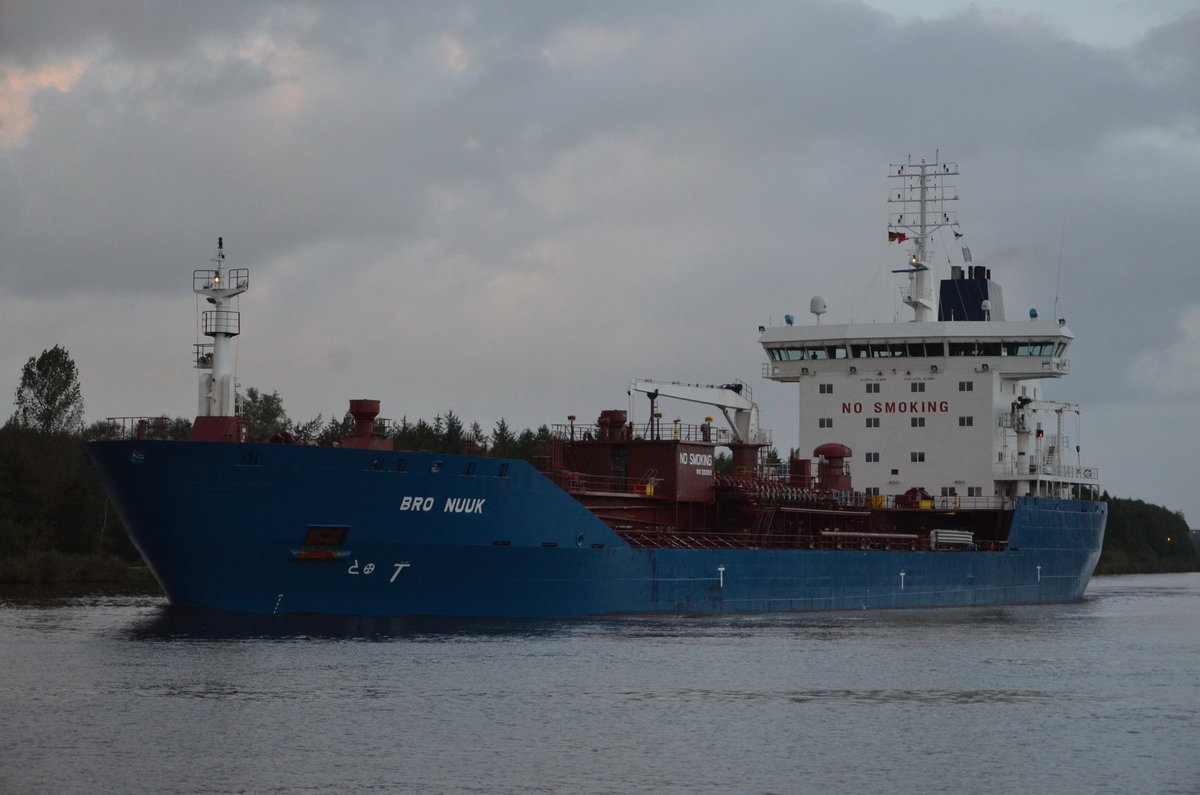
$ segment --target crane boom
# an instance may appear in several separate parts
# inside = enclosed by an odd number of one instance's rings
[[[750,388],[740,381],[722,385],[683,384],[678,382],[662,382],[645,379],[637,379],[631,382],[631,389],[656,397],[667,397],[712,406],[719,409],[731,427],[734,442],[747,444],[762,443],[762,436],[759,426],[759,413],[757,404],[747,396]]]

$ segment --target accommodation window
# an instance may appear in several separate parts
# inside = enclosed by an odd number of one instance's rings
[[[869,495],[874,495],[876,496],[880,494],[880,490],[879,487],[866,487],[864,490],[864,494]]]
[[[912,392],[916,393],[920,392],[921,393],[925,392],[926,383],[922,382],[914,382],[910,384]]]
[[[941,489],[941,496],[946,497],[953,497],[958,495],[954,486],[946,487],[942,486]]]
[[[969,381],[962,381],[958,383],[958,391],[962,392],[966,392],[973,391],[973,382]]]
[[[880,393],[880,384],[876,382],[872,382],[865,385],[866,393]]]
[[[820,383],[819,386],[819,394],[833,394],[833,384],[829,383]]]
[[[869,463],[872,462],[880,462],[880,452],[866,452],[865,455],[865,461]]]
[[[925,454],[922,450],[922,452],[910,452],[910,461],[916,463],[925,461]]]
[[[914,417],[910,418],[911,427],[925,427],[925,417]]]
[[[960,427],[969,427],[973,426],[973,416],[961,416],[958,418]]]
[[[819,418],[819,428],[833,428],[833,422],[832,418]]]
[[[982,491],[982,487],[978,486],[972,486],[968,488],[968,496],[973,497],[979,497],[983,496]]]
[[[877,417],[868,417],[865,421],[867,428],[876,428],[880,427],[880,419]]]

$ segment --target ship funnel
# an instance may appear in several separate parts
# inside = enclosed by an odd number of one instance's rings
[[[355,431],[352,437],[342,437],[340,441],[341,446],[361,449],[392,450],[393,446],[391,439],[382,434],[375,436],[375,422],[380,410],[380,404],[379,400],[358,399],[349,401],[349,412],[355,422]]]
[[[355,436],[359,438],[369,438],[373,435],[374,421],[380,411],[380,402],[376,400],[361,399],[350,401],[350,407],[349,411],[355,422]]]

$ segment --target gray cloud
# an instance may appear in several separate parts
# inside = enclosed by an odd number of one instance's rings
[[[1153,29],[1126,48],[1088,46],[1026,18],[975,9],[908,23],[855,3],[393,3],[285,4],[244,2],[173,4],[111,2],[10,3],[0,8],[0,180],[0,307],[6,319],[0,350],[0,391],[11,393],[24,358],[63,341],[80,360],[90,414],[191,413],[189,269],[205,265],[217,235],[224,235],[234,264],[252,268],[239,370],[243,383],[280,391],[297,416],[341,411],[349,394],[381,396],[387,413],[426,417],[449,407],[488,426],[502,415],[520,427],[622,404],[629,376],[752,381],[784,448],[796,422],[790,389],[759,381],[754,328],[787,312],[803,317],[811,294],[824,294],[838,319],[890,320],[899,313],[891,269],[901,253],[884,242],[886,165],[939,151],[962,165],[960,216],[976,261],[994,268],[1014,316],[1033,306],[1066,316],[1077,335],[1071,381],[1057,390],[1104,406],[1146,399],[1154,351],[1170,350],[1172,371],[1200,361],[1174,343],[1195,317],[1200,285],[1189,251],[1200,195],[1198,11]],[[1102,429],[1088,436],[1112,478],[1170,506],[1191,498],[1189,486],[1165,486],[1105,443]]]

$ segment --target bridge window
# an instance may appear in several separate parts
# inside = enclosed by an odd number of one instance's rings
[[[907,345],[904,343],[878,343],[870,345],[870,354],[872,358],[894,358],[907,356]]]

